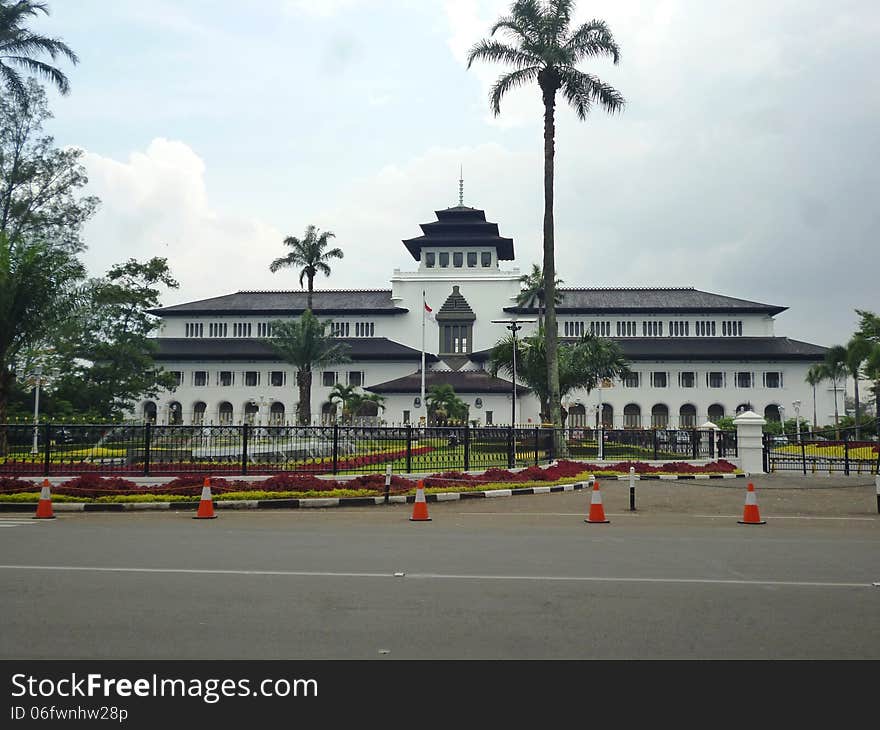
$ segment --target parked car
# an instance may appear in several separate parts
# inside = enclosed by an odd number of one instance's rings
[[[777,445],[788,445],[789,441],[786,435],[775,435],[770,438],[770,443]]]

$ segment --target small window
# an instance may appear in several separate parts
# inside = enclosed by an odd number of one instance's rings
[[[469,268],[473,268],[477,266],[477,252],[467,252],[467,265]]]
[[[245,371],[244,375],[245,385],[251,387],[259,385],[260,380],[258,371]]]
[[[363,386],[363,373],[359,371],[348,371],[348,385],[353,386]]]
[[[449,252],[440,252],[439,255],[439,266],[442,268],[447,268],[449,265]]]
[[[752,387],[752,374],[749,372],[737,372],[736,377],[736,383],[738,388],[748,388]]]
[[[270,385],[276,387],[282,387],[285,383],[285,375],[284,371],[270,371]]]
[[[322,374],[322,382],[323,386],[327,387],[331,387],[335,385],[337,381],[337,373],[333,371],[324,371]]]
[[[457,268],[461,268],[463,264],[463,252],[453,252],[453,266]]]
[[[707,373],[708,385],[711,388],[722,388],[724,384],[723,372],[714,371]]]
[[[218,376],[218,384],[221,386],[232,386],[234,382],[234,375],[232,371],[219,371]]]
[[[667,388],[667,372],[652,372],[652,383],[653,387],[658,388]]]
[[[482,267],[486,268],[491,266],[492,262],[492,257],[491,252],[481,252],[481,263]]]
[[[175,386],[180,386],[183,381],[183,371],[170,371],[173,377],[173,381]]]
[[[639,388],[639,373],[635,372],[627,373],[623,378],[623,383],[625,387],[632,388]]]
[[[690,371],[688,372],[682,372],[680,375],[680,383],[682,388],[692,388],[696,387],[696,381],[695,372]]]
[[[426,268],[433,268],[435,265],[435,259],[436,257],[434,252],[425,252],[425,262]]]
[[[493,425],[493,411],[489,410],[488,409],[485,413],[486,417],[486,425]]]
[[[412,413],[408,410],[403,410],[403,423],[405,424],[409,424],[410,422],[410,413]]]
[[[207,386],[208,376],[207,371],[194,371],[193,376],[193,385],[198,387]]]
[[[782,377],[780,372],[766,372],[765,375],[765,387],[770,388],[780,388],[782,381]]]

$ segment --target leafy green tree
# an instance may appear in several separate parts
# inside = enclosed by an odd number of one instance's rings
[[[69,81],[61,70],[39,58],[47,56],[53,61],[59,57],[65,57],[74,64],[78,63],[78,57],[63,41],[41,35],[26,28],[27,22],[40,14],[49,15],[47,3],[28,0],[0,0],[0,76],[7,88],[21,99],[25,99],[27,95],[25,84],[21,71],[49,80],[63,95],[69,93]]]
[[[5,233],[0,232],[0,424],[7,422],[7,404],[17,373],[22,371],[23,360],[28,354],[44,349],[57,331],[68,321],[71,309],[76,307],[81,293],[79,287],[85,276],[84,267],[75,257],[65,250],[39,242],[18,241],[10,244]],[[5,433],[0,434],[0,453],[5,453],[6,440]]]
[[[95,196],[79,196],[80,191],[89,181],[81,163],[82,149],[56,149],[52,137],[42,133],[44,123],[52,117],[47,106],[45,93],[34,80],[29,80],[25,85],[25,101],[8,92],[0,94],[0,232],[6,233],[7,245],[19,240],[39,240],[75,253],[85,249],[81,236],[82,226],[93,216],[99,202]]]
[[[588,334],[571,343],[563,343],[559,349],[559,359],[560,392],[563,397],[575,390],[584,389],[589,393],[603,380],[619,378],[629,372],[629,364],[619,345],[611,340]],[[542,422],[550,416],[550,393],[548,389],[546,373],[547,362],[545,354],[546,340],[544,328],[539,328],[537,334],[517,339],[516,362],[517,380],[521,380],[528,385],[539,399]],[[496,343],[490,355],[490,370],[494,376],[503,371],[512,376],[513,372],[513,336],[508,336]]]
[[[300,268],[300,281],[301,288],[305,279],[308,287],[307,307],[310,311],[313,307],[313,284],[315,276],[320,272],[327,276],[332,272],[328,262],[335,258],[342,259],[344,255],[340,248],[334,248],[327,250],[329,239],[335,237],[334,233],[327,231],[322,232],[313,225],[309,225],[302,239],[292,236],[287,236],[282,242],[292,250],[285,257],[276,258],[270,265],[270,271],[274,273],[283,268]]]
[[[445,424],[451,421],[463,421],[467,420],[469,408],[467,404],[459,398],[450,384],[432,385],[426,397],[429,417],[429,421],[441,424]]]
[[[862,368],[871,353],[872,346],[869,340],[854,335],[845,346],[835,346],[830,349],[826,356],[828,360],[843,367],[848,375],[852,377],[854,382],[855,432],[856,439],[860,438],[860,421],[861,409],[859,383],[862,376]]]
[[[519,277],[519,281],[523,286],[516,299],[517,306],[533,308],[537,306],[539,326],[543,326],[545,290],[542,269],[536,264],[532,264],[532,271]],[[563,298],[561,293],[557,290],[555,296],[557,305],[561,304]],[[556,282],[557,287],[564,282],[557,277]]]
[[[514,0],[509,15],[500,18],[490,30],[491,38],[481,40],[469,50],[468,69],[475,60],[503,63],[514,68],[499,78],[490,92],[490,105],[494,114],[499,116],[501,99],[511,90],[536,81],[540,89],[544,107],[544,183],[543,272],[545,280],[547,374],[550,414],[553,423],[561,424],[560,364],[558,360],[556,305],[556,276],[553,215],[554,201],[555,111],[558,91],[572,107],[580,120],[585,120],[595,103],[611,113],[622,110],[626,101],[620,93],[594,75],[580,71],[576,65],[584,59],[605,56],[618,64],[620,51],[607,24],[601,20],[592,20],[574,29],[570,28],[575,0]],[[498,31],[506,35],[509,43],[493,39]]]
[[[818,366],[823,378],[831,381],[834,392],[835,426],[835,438],[839,440],[839,426],[838,387],[841,380],[845,384],[848,373],[848,369],[845,363],[846,349],[841,346],[836,346],[829,349],[826,353],[825,361]]]
[[[166,258],[155,257],[144,262],[131,259],[111,267],[105,277],[91,280],[82,292],[86,300],[77,310],[55,344],[58,351],[69,358],[64,374],[56,386],[56,396],[73,404],[77,412],[97,414],[100,418],[119,419],[132,410],[137,400],[146,397],[155,397],[163,390],[173,390],[176,384],[171,373],[165,372],[155,363],[156,344],[151,336],[160,322],[150,311],[160,305],[161,288],[178,289],[178,282],[172,277]]]
[[[341,405],[343,423],[350,417],[350,406],[357,391],[357,386],[347,385],[340,383],[336,383],[331,390],[328,396],[328,401],[333,404],[337,404]]]
[[[880,316],[870,311],[857,309],[856,312],[860,318],[859,327],[853,338],[866,342],[869,347],[865,360],[864,371],[866,377],[874,381],[873,391],[875,415],[880,423]]]
[[[331,320],[321,322],[308,308],[298,320],[280,320],[273,322],[273,337],[264,340],[275,352],[279,357],[297,368],[296,380],[299,392],[299,402],[297,408],[297,414],[300,425],[309,425],[311,421],[311,398],[312,370],[350,361],[348,345],[339,341],[327,333]]]

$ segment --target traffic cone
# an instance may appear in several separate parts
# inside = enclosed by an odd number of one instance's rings
[[[427,505],[424,491],[423,480],[418,480],[417,487],[412,516],[409,521],[431,521],[431,519],[428,515]]]
[[[749,483],[744,506],[743,519],[737,522],[740,524],[766,524],[767,521],[761,520],[758,507],[756,494],[753,483]]]
[[[206,477],[204,481],[201,498],[196,516],[192,519],[213,519],[217,517],[214,513],[212,497],[210,486],[210,478]]]
[[[44,479],[36,512],[33,518],[36,519],[55,519],[51,501],[49,479]]]
[[[607,523],[611,522],[605,516],[601,494],[599,490],[599,481],[595,479],[591,496],[591,500],[588,518],[584,520],[587,523]]]

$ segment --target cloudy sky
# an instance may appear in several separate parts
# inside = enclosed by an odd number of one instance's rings
[[[526,270],[541,257],[542,185],[542,107],[535,87],[510,94],[497,119],[488,112],[487,91],[502,69],[484,64],[466,69],[466,52],[510,6],[507,0],[178,0],[50,0],[51,15],[37,27],[68,42],[82,61],[68,70],[73,93],[52,98],[56,142],[83,148],[92,191],[104,201],[88,230],[87,264],[95,275],[128,257],[166,256],[181,286],[163,299],[169,304],[245,289],[297,288],[294,272],[269,273],[269,261],[285,252],[281,241],[313,224],[333,233],[346,254],[320,288],[385,288],[393,268],[415,268],[400,240],[419,234],[418,223],[434,220],[433,210],[457,204],[459,167],[464,166],[465,204],[482,208],[515,242],[518,266]],[[557,262],[567,286],[686,286],[791,308],[777,318],[777,333],[827,346],[847,340],[856,322],[855,308],[880,311],[880,204],[880,83],[880,4],[873,0],[579,0],[576,20],[606,19],[623,52],[619,66],[603,60],[581,66],[618,88],[628,100],[624,113],[611,117],[598,110],[583,124],[563,105],[557,116]]]

